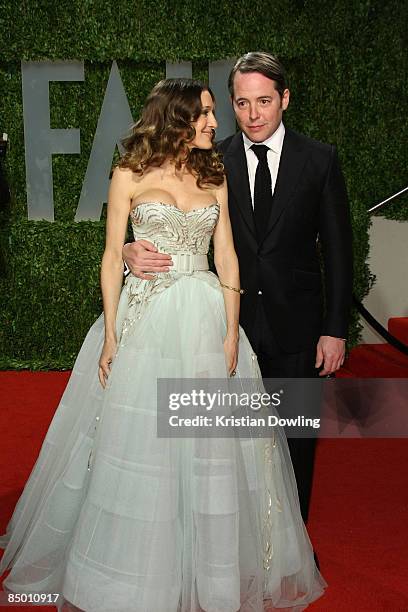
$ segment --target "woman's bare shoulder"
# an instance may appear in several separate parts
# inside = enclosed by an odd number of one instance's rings
[[[112,176],[111,183],[115,185],[119,188],[128,192],[131,198],[136,196],[140,188],[140,184],[143,180],[144,177],[137,174],[131,169],[127,167],[116,166],[113,171]]]
[[[221,185],[214,188],[214,196],[219,203],[222,203],[228,200],[228,191],[226,177],[224,177],[224,181]]]
[[[119,183],[124,184],[128,183],[133,182],[133,178],[134,172],[130,168],[126,167],[119,166],[115,166],[112,173],[112,179]]]

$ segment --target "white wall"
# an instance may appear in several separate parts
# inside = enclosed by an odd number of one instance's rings
[[[372,273],[376,275],[376,281],[368,296],[364,300],[363,304],[379,322],[387,328],[388,317],[397,316],[408,316],[408,222],[401,222],[389,220],[379,217],[373,217],[373,221],[370,231],[370,252],[368,261]],[[377,343],[385,341],[361,318],[364,328],[362,334],[362,343]]]

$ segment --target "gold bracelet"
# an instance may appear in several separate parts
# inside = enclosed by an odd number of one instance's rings
[[[228,289],[229,289],[241,294],[241,295],[245,293],[245,290],[243,289],[235,288],[224,284],[220,282],[220,285],[225,288]]]

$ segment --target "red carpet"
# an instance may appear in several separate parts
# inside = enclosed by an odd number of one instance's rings
[[[309,609],[325,612],[345,612],[408,611],[408,488],[407,483],[408,445],[405,439],[382,440],[378,439],[352,440],[321,440],[318,446],[309,531],[319,556],[322,572],[329,584],[326,596]],[[0,458],[2,469],[0,484],[0,531],[3,532],[39,450],[48,425],[70,373],[0,372],[0,431],[1,439]],[[56,608],[34,607],[19,607],[18,610],[51,610]],[[1,606],[5,610],[17,608]]]
[[[356,347],[352,350],[343,367],[340,372],[340,377],[375,378],[408,378],[408,357],[388,344],[364,344]]]
[[[388,329],[391,334],[399,340],[407,345],[408,345],[408,317],[393,317],[388,320]]]
[[[408,357],[400,351],[387,344],[363,344],[354,348],[349,355],[343,367],[338,374],[339,377],[376,378],[408,378]],[[388,331],[395,337],[402,342],[408,345],[408,317],[393,317],[388,320]]]

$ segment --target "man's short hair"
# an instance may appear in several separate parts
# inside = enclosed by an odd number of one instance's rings
[[[249,52],[238,59],[230,73],[228,81],[228,87],[231,97],[234,93],[234,79],[237,72],[246,73],[257,72],[274,81],[277,90],[282,98],[284,90],[287,88],[287,79],[284,67],[276,57],[266,52]]]

